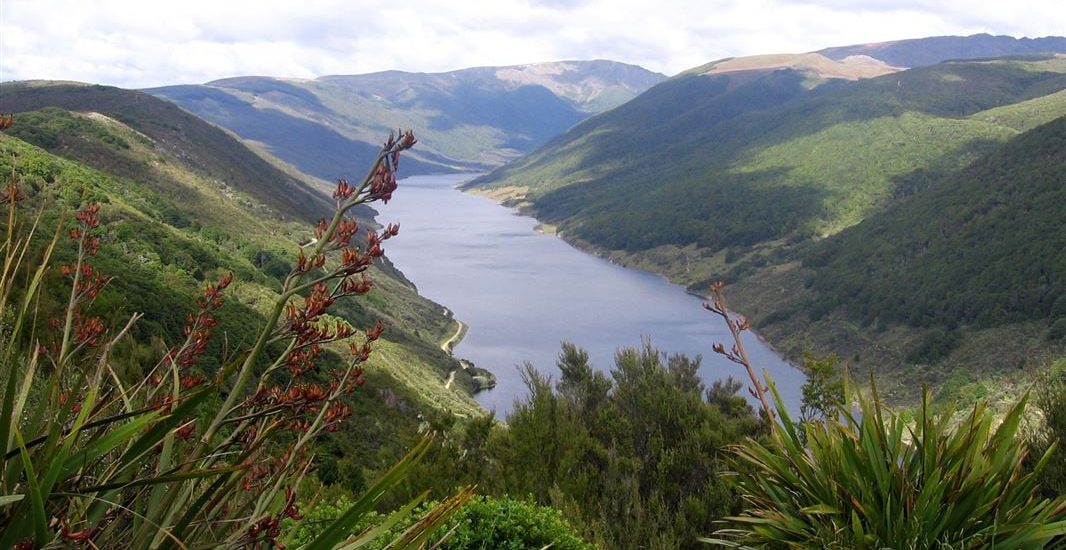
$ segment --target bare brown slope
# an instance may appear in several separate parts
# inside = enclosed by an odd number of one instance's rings
[[[716,61],[692,71],[700,74],[711,75],[741,71],[787,69],[791,69],[812,74],[817,77],[853,80],[876,77],[901,70],[871,57],[860,55],[846,57],[838,61],[817,53],[805,53],[801,54],[774,54],[732,58]]]

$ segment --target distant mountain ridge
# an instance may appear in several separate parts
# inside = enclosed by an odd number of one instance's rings
[[[838,60],[831,59],[818,53],[805,53],[803,54],[771,54],[722,59],[687,71],[684,74],[696,74],[711,75],[747,71],[759,71],[789,69],[810,73],[822,78],[836,78],[848,80],[856,80],[862,78],[871,78],[898,71],[903,68],[892,66],[867,55],[851,55]]]
[[[872,57],[890,65],[906,68],[933,65],[944,61],[1002,57],[1048,53],[1066,53],[1066,37],[1052,36],[1037,38],[1016,38],[1009,36],[995,36],[988,34],[975,34],[968,36],[942,36],[826,48],[817,52],[831,59],[840,60],[849,56],[862,55]]]
[[[390,71],[359,75],[332,75],[309,80],[247,76],[222,79],[202,85],[171,86],[146,90],[241,136],[308,174],[327,180],[337,178],[336,167],[345,162],[364,162],[375,152],[380,135],[398,127],[413,129],[420,138],[420,146],[405,162],[410,173],[488,170],[531,150],[593,113],[619,105],[666,77],[639,67],[606,60],[539,63],[502,67],[477,67],[442,73],[417,73]]]
[[[497,86],[509,91],[525,86],[542,86],[582,112],[597,112],[613,108],[663,80],[665,76],[633,65],[607,60],[568,60],[564,61],[531,63],[521,65],[474,67],[439,73],[424,73],[400,71],[387,71],[357,75],[325,75],[314,80],[320,81],[345,82],[354,86],[362,85],[371,90],[388,93],[410,86],[410,81],[415,78],[433,79],[443,88],[453,88],[463,82],[474,82],[489,86]],[[225,80],[206,83],[212,85]]]

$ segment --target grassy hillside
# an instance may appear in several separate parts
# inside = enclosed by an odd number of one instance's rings
[[[784,239],[793,241],[832,234],[882,208],[895,196],[918,186],[927,174],[961,167],[990,146],[1016,134],[1017,121],[999,122],[996,112],[981,112],[1043,97],[1024,114],[1029,125],[1066,113],[1062,94],[1045,97],[1066,88],[1066,57],[1036,62],[986,62],[952,63],[855,82],[830,81],[810,91],[804,87],[805,75],[795,70],[682,76],[655,87],[636,100],[579,125],[524,160],[472,182],[481,187],[524,187],[539,217],[558,225],[566,235],[600,247],[635,252],[662,246],[695,244],[712,251]]]
[[[158,141],[112,118],[51,108],[15,115],[15,126],[7,131],[42,142],[50,152],[13,135],[0,135],[0,171],[17,174],[31,210],[42,209],[41,227],[53,227],[82,203],[101,202],[101,250],[94,263],[102,272],[115,278],[93,304],[93,313],[114,324],[135,312],[145,313],[117,354],[116,362],[133,376],[156,361],[164,343],[177,341],[204,283],[231,271],[235,276],[207,357],[216,358],[248,344],[273,300],[301,244],[312,238],[311,224],[285,217],[205,170],[191,170],[185,166],[203,166],[196,152],[161,146]],[[424,299],[386,262],[370,270],[376,287],[362,299],[339,307],[336,312],[355,327],[367,327],[381,319],[388,327],[367,369],[367,391],[358,393],[351,405],[359,419],[357,438],[337,433],[321,470],[354,487],[416,438],[420,419],[451,415],[476,416],[484,413],[467,392],[473,382],[460,374],[450,390],[444,384],[449,372],[459,366],[439,345],[454,333],[455,322],[441,314],[441,306]],[[338,361],[346,350],[326,349],[321,363],[328,366]],[[68,261],[74,252],[65,241],[57,253],[58,261]],[[41,306],[43,312],[64,299],[57,295],[46,295]],[[144,171],[145,180],[115,175],[129,168]],[[201,364],[209,372],[216,364]]]
[[[859,370],[877,372],[889,394],[904,399],[915,398],[914,372],[931,383],[967,388],[1010,366],[1034,366],[1058,346],[1048,316],[1054,305],[1052,282],[1032,279],[1032,270],[1061,256],[1062,246],[1050,225],[1010,234],[1004,242],[987,237],[1020,226],[985,217],[960,242],[951,241],[925,258],[931,265],[892,256],[913,229],[923,227],[916,219],[882,218],[882,212],[923,212],[930,221],[942,218],[946,199],[963,209],[983,208],[980,196],[1000,196],[967,181],[979,178],[987,188],[1002,183],[977,172],[959,172],[980,158],[987,169],[1029,146],[1030,140],[1001,151],[1003,144],[1036,127],[1066,116],[1066,56],[1038,59],[953,62],[852,82],[827,80],[810,89],[810,74],[794,69],[731,72],[710,75],[698,70],[669,80],[623,106],[586,121],[518,163],[496,171],[473,183],[525,202],[538,217],[557,226],[566,239],[625,264],[662,273],[701,292],[709,280],[724,277],[733,284],[733,305],[756,321],[771,343],[797,361],[806,352],[837,353]],[[1062,217],[1060,197],[1028,200],[1041,203],[1044,221]],[[911,295],[893,295],[899,277],[915,272]],[[956,186],[958,194],[919,209],[914,206]],[[1011,160],[1017,174],[1036,176],[1044,169]],[[963,280],[980,270],[974,260],[998,254],[977,280]]]
[[[308,173],[326,179],[336,178],[339,161],[353,158],[363,162],[373,154],[380,136],[397,126],[413,129],[420,137],[420,146],[406,163],[409,173],[487,170],[536,147],[589,115],[626,101],[665,77],[638,67],[607,61],[574,61],[506,67],[485,67],[433,74],[392,71],[362,75],[327,76],[312,80],[247,77],[228,78],[199,86],[173,86],[147,90],[228,129]]]
[[[0,83],[0,107],[6,112],[18,113],[52,107],[73,111],[98,113],[128,126],[150,142],[160,155],[179,160],[183,168],[203,177],[213,178],[284,215],[315,221],[329,207],[322,196],[305,183],[281,171],[249,150],[227,133],[167,102],[141,92],[104,86],[39,82]],[[123,158],[121,151],[91,150],[92,144],[79,149],[70,144],[60,121],[56,121],[52,126],[38,125],[36,131],[26,127],[21,135],[48,148],[79,150],[79,159],[104,162],[101,167],[123,177],[141,180],[159,190],[164,190],[170,182],[156,179],[148,159],[132,160]]]

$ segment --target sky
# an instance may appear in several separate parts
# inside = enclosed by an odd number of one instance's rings
[[[133,88],[205,82],[229,76],[250,75],[307,78],[330,74],[355,74],[394,69],[422,72],[438,72],[474,66],[508,65],[569,59],[607,59],[635,64],[670,75],[722,57],[817,50],[824,47],[941,35],[965,35],[983,32],[1023,37],[1066,35],[1066,9],[1060,0],[642,0],[254,0],[186,0],[179,2],[148,0],[0,0],[0,81],[38,79],[74,80]]]

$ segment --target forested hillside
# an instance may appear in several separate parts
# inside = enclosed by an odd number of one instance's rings
[[[762,333],[789,354],[838,352],[855,370],[877,373],[887,394],[899,399],[914,399],[917,380],[941,391],[943,399],[981,397],[1004,387],[1018,389],[1028,380],[1028,371],[1041,369],[1066,352],[1063,313],[1066,236],[1063,230],[1066,116],[1015,137],[958,171],[937,179],[887,209],[830,238],[804,246],[784,259],[740,262],[732,271],[737,299]]]
[[[658,86],[632,102],[580,125],[525,159],[473,182],[476,187],[523,187],[539,218],[558,225],[567,235],[605,248],[632,251],[645,250],[661,245],[697,244],[711,250],[750,245],[784,238],[799,239],[831,234],[860,220],[927,173],[961,167],[989,145],[1018,133],[1015,129],[995,122],[980,112],[1052,94],[1066,88],[1066,59],[1055,58],[1036,62],[953,63],[853,82],[829,81],[811,91],[804,86],[807,77],[800,70],[746,71],[716,75],[688,74]],[[1066,97],[1058,96],[1030,114],[1030,125],[1066,113]]]
[[[1066,301],[1066,224],[1062,223],[1066,197],[1066,115],[1020,135],[961,170],[918,191],[886,210],[819,244],[803,256],[804,266],[815,270],[810,283],[817,297],[813,308],[824,311],[840,306],[863,323],[905,323],[912,326],[959,326],[992,327],[1016,322],[1052,319],[1056,327],[1049,338],[1058,339],[1066,335]]]

